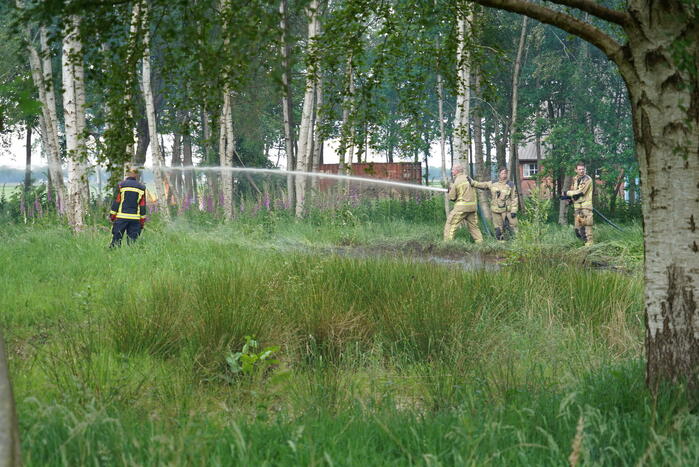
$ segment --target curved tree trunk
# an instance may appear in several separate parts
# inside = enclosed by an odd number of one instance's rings
[[[699,59],[699,22],[670,9],[669,14],[662,15],[641,8],[645,2],[636,1],[637,9],[632,12],[634,28],[629,34],[629,47],[636,76],[627,77],[632,107],[635,140],[642,181],[641,194],[644,219],[645,269],[644,274],[645,282],[647,381],[652,390],[663,380],[689,382],[693,389],[699,388],[699,231],[699,81],[696,70],[692,73],[678,68],[673,62],[673,40],[689,40],[694,46],[695,59]]]
[[[651,390],[656,390],[662,381],[687,382],[694,395],[699,387],[699,230],[696,225],[699,220],[699,74],[696,67],[699,62],[699,4],[682,0],[629,0],[626,11],[613,10],[595,2],[575,0],[575,7],[598,18],[622,26],[629,41],[623,46],[588,22],[525,0],[473,0],[479,3],[520,13],[559,27],[586,40],[599,48],[616,64],[627,85],[632,106],[634,133],[642,183],[641,190],[644,225],[645,264],[644,269],[647,370],[646,379]]]

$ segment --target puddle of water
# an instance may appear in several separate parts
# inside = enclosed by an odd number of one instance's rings
[[[431,263],[449,267],[457,267],[464,270],[471,271],[479,270],[496,271],[500,269],[500,265],[496,257],[488,256],[478,253],[467,253],[460,257],[452,254],[451,256],[442,256],[432,253],[426,254],[421,252],[408,250],[404,251],[387,249],[354,248],[336,247],[326,251],[327,253],[343,257],[356,258],[380,258],[409,263]]]

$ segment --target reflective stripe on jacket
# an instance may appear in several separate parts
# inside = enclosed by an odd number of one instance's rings
[[[115,199],[112,204],[110,214],[114,215],[119,219],[127,219],[138,220],[146,217],[146,200],[145,195],[146,191],[146,187],[134,178],[128,178],[118,184],[118,192]]]

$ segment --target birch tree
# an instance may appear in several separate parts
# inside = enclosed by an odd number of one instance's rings
[[[626,10],[612,9],[590,0],[552,0],[547,3],[570,7],[623,29],[626,43],[621,43],[590,23],[544,5],[524,0],[473,0],[480,4],[516,12],[558,27],[585,40],[598,48],[616,64],[626,84],[631,102],[636,153],[643,182],[641,188],[644,226],[645,262],[644,269],[647,372],[646,379],[650,389],[656,389],[661,381],[688,382],[693,389],[697,389],[699,372],[699,316],[697,302],[699,295],[699,230],[697,226],[699,207],[699,74],[699,5],[696,1],[668,0],[658,2],[647,0],[628,0]]]
[[[223,69],[223,101],[220,122],[219,148],[220,162],[223,169],[221,176],[222,180],[223,202],[224,214],[228,219],[232,219],[234,215],[233,194],[233,176],[232,172],[225,169],[233,167],[233,159],[235,151],[235,137],[233,128],[232,103],[230,84],[231,77],[230,66],[225,65]],[[223,47],[224,55],[230,54],[229,49],[230,41],[228,36],[230,27],[229,15],[233,13],[230,9],[230,0],[221,0],[220,7],[224,18],[223,31],[224,36]]]
[[[454,151],[460,164],[465,164],[469,162],[469,133],[470,97],[470,60],[468,51],[467,40],[469,40],[473,18],[473,14],[470,9],[458,8],[457,27],[457,85],[456,108],[454,122],[453,143]]]
[[[280,22],[281,40],[280,46],[282,61],[282,101],[284,134],[286,155],[286,171],[294,171],[296,167],[296,157],[294,133],[293,110],[293,103],[291,87],[291,70],[290,57],[289,34],[288,0],[281,0],[280,5],[280,14],[281,18]],[[291,175],[287,175],[287,201],[289,206],[295,206],[295,192],[294,177]]]
[[[143,30],[144,50],[142,62],[142,88],[146,109],[146,114],[148,122],[148,131],[151,137],[151,152],[153,160],[154,182],[156,189],[157,203],[161,216],[166,220],[170,220],[165,188],[165,175],[163,169],[165,162],[161,147],[157,137],[157,118],[155,108],[155,102],[152,89],[151,78],[150,36],[149,27],[149,14],[147,2],[141,2],[142,15],[144,24]]]
[[[350,55],[347,60],[346,71],[346,90],[342,107],[342,118],[339,151],[339,163],[338,168],[339,174],[345,175],[351,167],[354,149],[355,129],[353,124],[355,100],[355,93],[354,74],[352,56]]]
[[[82,45],[79,33],[80,18],[76,15],[71,15],[66,18],[64,31],[62,65],[63,79],[63,102],[67,151],[68,157],[68,185],[67,214],[69,222],[75,231],[81,231],[84,226],[84,215],[87,204],[87,156],[85,136],[85,100],[84,71]]]
[[[27,47],[33,83],[37,87],[41,108],[40,123],[42,142],[48,162],[49,173],[57,210],[61,213],[66,195],[63,178],[61,158],[61,149],[58,131],[58,124],[51,58],[47,37],[46,28],[41,25],[39,32],[41,56],[37,50],[32,40],[30,27],[27,25],[26,32]],[[22,1],[17,1],[18,7],[23,8]]]
[[[524,16],[522,19],[522,23],[512,78],[512,87],[511,112],[509,126],[510,152],[510,171],[512,179],[517,187],[518,196],[521,196],[522,191],[521,180],[519,173],[518,142],[517,132],[518,130],[518,97],[520,73],[526,38],[527,23],[528,17]]]
[[[443,106],[444,98],[444,87],[441,72],[437,71],[438,112],[440,139],[440,147],[441,169],[442,174],[441,178],[443,186],[446,187],[448,184],[445,143],[446,143]],[[448,193],[444,193],[444,201],[445,215],[448,215],[449,211],[449,202]]]
[[[312,0],[307,10],[308,19],[307,62],[307,72],[302,113],[299,132],[299,141],[297,157],[297,170],[304,172],[308,171],[312,162],[313,136],[313,126],[317,85],[317,76],[314,62],[313,51],[319,30],[319,20],[318,15],[319,4],[318,0]],[[301,217],[304,213],[307,182],[307,176],[296,176],[296,207],[295,212],[297,217]]]

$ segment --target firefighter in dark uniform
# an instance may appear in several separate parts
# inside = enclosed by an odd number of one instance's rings
[[[120,246],[124,231],[127,234],[129,241],[135,241],[140,234],[144,226],[146,219],[146,187],[138,181],[138,172],[131,170],[126,173],[126,178],[118,184],[118,191],[115,199],[112,204],[110,214],[110,219],[113,225],[112,230],[113,237],[111,247]]]

